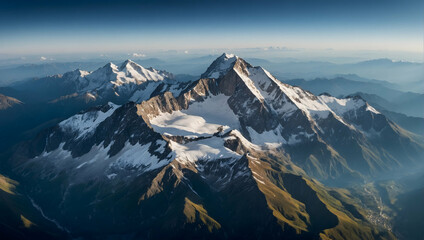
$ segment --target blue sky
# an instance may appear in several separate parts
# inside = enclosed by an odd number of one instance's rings
[[[240,49],[278,47],[288,49],[317,52],[336,51],[341,55],[348,55],[352,52],[362,53],[369,52],[369,58],[388,56],[422,61],[424,26],[424,1],[418,0],[366,0],[336,0],[242,1],[199,1],[190,0],[170,1],[89,1],[37,0],[27,1],[16,0],[0,2],[0,58],[30,55],[48,56],[84,53],[100,54],[109,53],[128,53],[137,52],[154,54],[159,51],[174,50],[183,52],[216,51],[220,49]]]

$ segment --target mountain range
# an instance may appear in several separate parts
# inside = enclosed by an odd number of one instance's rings
[[[419,135],[424,136],[424,112],[420,109],[424,109],[424,94],[408,92],[403,92],[398,90],[393,86],[384,82],[378,81],[372,81],[355,76],[349,75],[330,79],[317,78],[312,80],[296,79],[286,81],[287,83],[301,87],[314,93],[314,94],[329,93],[336,96],[342,96],[357,95],[361,97],[391,120],[407,130]]]
[[[120,104],[130,101],[140,101],[148,99],[152,95],[165,91],[178,91],[188,82],[176,80],[171,73],[150,68],[145,68],[129,60],[118,66],[111,62],[92,72],[83,71],[78,69],[61,75],[55,75],[43,78],[26,81],[18,84],[13,87],[4,87],[0,89],[3,93],[12,95],[22,102],[19,107],[9,108],[5,111],[0,111],[0,129],[3,133],[1,139],[0,149],[8,149],[12,143],[16,143],[19,139],[27,139],[34,136],[34,130],[55,124],[59,120],[70,116],[84,109],[98,105],[105,104],[110,101]]]
[[[353,78],[356,80],[351,80],[352,76],[342,76],[330,79],[324,78],[317,78],[312,80],[296,79],[286,81],[287,83],[304,88],[316,94],[325,93],[329,93],[336,96],[343,96],[350,95],[354,93],[364,93],[367,98],[366,100],[383,107],[388,110],[408,115],[414,117],[424,117],[424,113],[422,110],[424,106],[424,93],[404,92],[395,87],[383,82],[375,81],[358,80],[358,78]]]
[[[284,58],[278,58],[266,59],[254,57],[245,58],[253,64],[260,65],[266,68],[281,80],[287,80],[297,78],[313,79],[318,77],[321,78],[331,78],[342,75],[351,80],[357,80],[358,78],[352,76],[357,75],[367,79],[381,79],[371,81],[377,81],[386,80],[391,85],[395,85],[399,90],[423,93],[422,89],[423,63],[412,62],[396,61],[389,59],[376,59],[352,63],[339,63],[319,61],[307,61],[298,59]],[[69,62],[58,62],[57,60],[50,62],[44,62],[37,64],[26,64],[22,65],[14,64],[10,64],[12,60],[7,61],[0,66],[0,85],[4,86],[8,85],[12,86],[27,79],[38,78],[42,78],[51,75],[68,72],[78,68],[92,71],[103,65],[107,62],[106,58],[95,58]],[[133,60],[142,66],[152,66],[157,69],[166,69],[171,72],[178,78],[180,74],[188,74],[194,76],[199,76],[204,70],[218,55],[206,55],[198,57],[196,55],[192,57],[188,56],[169,56],[160,59],[156,58],[137,58]],[[115,56],[116,59],[121,59],[123,57]],[[119,62],[122,60],[117,60],[115,62]]]
[[[270,67],[277,76],[284,76],[284,80],[298,78],[302,78],[310,80],[318,77],[321,78],[331,78],[335,76],[343,75],[348,76],[353,74],[358,75],[364,78],[371,79],[385,80],[397,86],[398,89],[405,91],[413,91],[422,94],[422,77],[424,73],[423,63],[396,61],[382,58],[354,63],[341,64],[326,62],[315,61],[307,62],[291,62],[280,64],[279,68],[274,64],[266,64],[265,66]],[[419,85],[421,88],[417,88]]]
[[[129,60],[118,66],[110,63],[93,72],[75,71],[41,80],[52,88],[45,90],[44,100],[55,106],[87,109],[65,119],[52,124],[15,148],[6,162],[8,167],[19,182],[23,193],[40,212],[64,234],[73,238],[102,238],[155,239],[159,238],[256,239],[394,239],[392,232],[380,223],[381,215],[372,213],[378,210],[370,208],[346,186],[376,179],[420,165],[424,147],[423,142],[388,118],[357,94],[340,98],[326,94],[316,95],[306,90],[280,81],[262,67],[254,67],[240,57],[224,53],[211,64],[197,81],[176,81],[171,73],[143,67]],[[36,86],[31,83],[25,87],[35,90]]]

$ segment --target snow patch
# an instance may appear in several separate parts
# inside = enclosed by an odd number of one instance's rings
[[[156,132],[163,134],[175,136],[186,136],[190,137],[209,136],[221,130],[225,131],[230,128],[234,129],[239,126],[238,118],[229,107],[227,101],[228,101],[228,97],[222,94],[210,97],[201,102],[195,102],[190,105],[188,109],[179,111],[175,111],[171,113],[162,113],[149,121]]]
[[[269,148],[276,148],[282,146],[282,145],[287,143],[285,139],[281,136],[282,127],[279,125],[276,129],[268,131],[264,131],[263,133],[259,133],[250,127],[247,127],[251,140],[252,143],[256,145],[265,146]]]
[[[138,144],[132,145],[128,142],[126,142],[124,148],[121,150],[116,159],[111,165],[111,167],[117,167],[122,169],[127,168],[138,168],[143,167],[145,171],[149,171],[164,166],[169,162],[165,160],[160,161],[155,155],[150,154],[149,150],[151,143],[145,144],[147,145],[142,145]]]
[[[175,151],[176,155],[176,159],[182,163],[194,163],[198,160],[209,160],[227,158],[239,157],[241,156],[225,147],[224,146],[225,140],[219,137],[211,137],[211,138],[190,142],[186,144],[180,144],[174,141],[170,141],[170,145],[171,149]]]
[[[369,111],[374,113],[375,114],[382,114],[380,112],[375,109],[375,108],[368,104],[367,103],[366,111]]]
[[[120,106],[109,102],[108,104],[110,107],[106,112],[98,111],[92,111],[81,114],[77,114],[59,123],[59,126],[65,131],[69,131],[73,132],[78,133],[76,139],[83,138],[92,134],[93,134],[98,125],[110,116],[111,116],[115,109]]]
[[[238,58],[238,57],[233,54],[224,54],[218,58],[215,63],[217,63],[216,64],[215,68],[210,71],[205,77],[208,78],[214,78],[216,79],[226,74],[231,67],[232,67],[234,63]]]
[[[107,178],[111,180],[112,179],[116,177],[118,175],[115,173],[111,173],[113,174],[109,174],[108,173]]]
[[[356,110],[365,105],[364,101],[360,99],[356,99],[348,98],[340,99],[330,96],[322,95],[318,97],[321,101],[327,104],[337,115],[342,116],[347,112],[354,110]]]

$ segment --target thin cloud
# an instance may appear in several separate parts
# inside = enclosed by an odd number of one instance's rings
[[[132,53],[132,57],[146,57],[146,54],[140,53]]]

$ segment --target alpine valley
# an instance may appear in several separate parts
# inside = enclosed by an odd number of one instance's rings
[[[406,130],[377,106],[370,105],[361,94],[337,98],[326,93],[318,95],[280,81],[264,68],[253,66],[238,56],[223,53],[196,81],[181,81],[169,72],[143,67],[129,60],[119,65],[110,63],[92,72],[77,70],[63,74],[22,82],[14,89],[2,89],[0,110],[2,135],[2,174],[0,178],[0,231],[6,239],[311,239],[417,239],[421,238],[424,211],[410,215],[413,205],[423,201],[424,178],[421,170],[424,145],[422,134]],[[405,174],[415,170],[416,175]],[[27,119],[21,123],[15,119]]]

